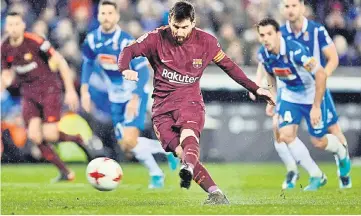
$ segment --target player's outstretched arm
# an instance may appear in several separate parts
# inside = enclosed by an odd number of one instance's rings
[[[213,59],[214,62],[234,80],[239,84],[241,85],[258,97],[267,101],[267,103],[275,105],[275,103],[273,97],[269,91],[259,87],[258,85],[248,78],[240,67],[236,64],[221,50],[219,50],[219,51]]]

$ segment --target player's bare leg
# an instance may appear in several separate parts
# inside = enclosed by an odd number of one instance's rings
[[[328,132],[336,136],[340,141],[343,146],[346,150],[346,158],[348,159],[344,160],[340,159],[336,154],[335,156],[336,164],[338,168],[339,183],[339,187],[342,188],[350,188],[352,187],[352,183],[351,179],[349,175],[346,175],[342,176],[341,174],[341,170],[339,170],[344,168],[348,163],[350,167],[351,165],[351,163],[348,149],[347,140],[344,134],[341,129],[340,125],[337,123],[334,124],[328,127]]]
[[[139,129],[135,127],[124,127],[122,130],[122,139],[120,140],[120,144],[122,148],[125,152],[132,152],[138,161],[144,165],[149,171],[150,177],[150,183],[148,187],[151,189],[164,187],[164,175],[154,158],[146,143],[142,142],[138,142],[138,140],[140,133]]]
[[[278,125],[278,118],[279,118],[278,114],[276,114],[272,117],[273,119],[273,123],[274,145],[276,150],[279,156],[286,167],[287,171],[287,173],[286,178],[282,184],[282,189],[293,189],[295,186],[295,184],[299,177],[299,175],[297,167],[297,163],[293,156],[288,148],[286,143],[280,141],[280,135]]]
[[[59,169],[60,173],[61,173],[60,178],[57,178],[57,180],[73,180],[75,176],[74,175],[74,174],[71,170],[66,167],[65,163],[61,160],[57,154],[52,148],[46,141],[43,136],[43,127],[41,118],[37,117],[30,119],[28,129],[28,137],[31,141],[37,145],[41,152],[43,157],[47,160],[52,163]]]
[[[311,137],[311,141],[315,147],[328,151],[334,154],[335,155],[338,168],[339,182],[339,187],[342,188],[351,188],[352,184],[350,175],[351,169],[351,162],[347,148],[347,146],[342,144],[338,137],[332,134],[327,134],[321,138]]]
[[[298,161],[302,167],[306,169],[310,176],[310,184],[304,190],[316,190],[327,183],[327,179],[310,155],[309,151],[299,138],[297,137],[298,125],[294,124],[290,124],[283,127],[279,129],[280,135],[280,141],[285,142],[288,146],[289,149],[296,161]]]
[[[90,161],[94,158],[93,157],[90,152],[86,146],[87,145],[79,134],[77,135],[72,135],[59,131],[57,123],[44,123],[43,125],[43,129],[44,139],[48,141],[49,142],[62,142],[67,141],[76,143],[79,147],[83,150],[87,157],[87,160]]]
[[[177,147],[175,151],[177,155],[181,156],[182,160],[182,165],[179,174],[181,181],[180,185],[181,187],[189,189],[192,179],[205,191],[209,194],[207,199],[203,204],[210,205],[216,205],[229,204],[229,200],[227,198],[214,182],[207,170],[199,161],[199,138],[192,129],[184,129],[181,131],[180,142],[181,145]]]

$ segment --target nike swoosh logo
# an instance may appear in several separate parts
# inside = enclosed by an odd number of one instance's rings
[[[165,60],[161,59],[161,62],[164,63],[170,62],[174,60]]]

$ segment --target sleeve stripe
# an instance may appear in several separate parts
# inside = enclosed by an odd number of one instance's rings
[[[44,39],[37,35],[33,33],[25,32],[24,35],[24,37],[32,40],[38,43],[38,44],[42,44],[44,40]]]
[[[220,51],[219,52],[213,59],[213,60],[215,63],[220,62],[225,56],[225,54],[222,50]]]
[[[224,51],[221,50],[219,51],[218,52],[214,58],[212,59],[215,59],[219,57],[222,53]]]

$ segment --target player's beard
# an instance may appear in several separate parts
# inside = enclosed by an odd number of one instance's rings
[[[189,38],[192,31],[189,33],[187,33],[189,34],[184,37],[182,36],[177,36],[173,35],[174,40],[175,40],[178,45],[181,45]]]
[[[109,22],[105,23],[102,25],[103,32],[104,31],[105,32],[109,32],[114,29],[116,24],[113,24]]]

